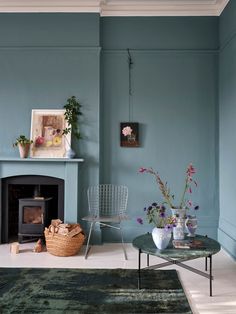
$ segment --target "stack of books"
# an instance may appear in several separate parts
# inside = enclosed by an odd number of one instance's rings
[[[204,249],[205,247],[203,241],[199,240],[191,239],[193,240],[174,240],[172,241],[174,248],[181,249]]]

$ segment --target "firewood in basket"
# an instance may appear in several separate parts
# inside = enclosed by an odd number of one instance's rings
[[[58,227],[63,228],[68,228],[72,225],[68,224],[62,223],[58,225]]]
[[[58,234],[65,235],[67,235],[69,232],[68,228],[62,227],[60,226],[62,225],[59,225],[58,230]]]
[[[52,225],[50,225],[49,228],[49,232],[52,233],[53,236],[55,232],[55,227]]]
[[[52,224],[55,228],[56,227],[62,223],[63,222],[59,219],[52,219],[51,222],[51,226]]]
[[[76,226],[75,228],[71,230],[68,234],[69,237],[72,237],[80,233],[81,231],[82,233],[82,228],[80,226]]]

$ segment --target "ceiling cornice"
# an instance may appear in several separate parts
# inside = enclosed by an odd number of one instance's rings
[[[54,12],[89,13],[100,13],[101,16],[219,16],[229,1],[230,0],[0,0],[0,12],[5,13],[41,12],[50,13]]]

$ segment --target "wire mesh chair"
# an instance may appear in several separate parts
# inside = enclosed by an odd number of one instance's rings
[[[100,225],[120,230],[121,240],[125,258],[127,261],[127,256],[124,244],[122,230],[121,226],[121,222],[128,219],[126,213],[128,197],[128,189],[126,186],[122,186],[109,184],[99,184],[101,185],[92,186],[88,188],[87,193],[89,209],[89,215],[81,219],[85,221],[90,222],[90,227],[87,242],[85,254],[85,258],[86,260],[89,250],[89,244],[93,228],[96,223],[100,224]],[[119,225],[115,227],[113,224]]]

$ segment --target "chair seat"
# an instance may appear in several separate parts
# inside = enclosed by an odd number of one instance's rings
[[[129,217],[125,215],[109,216],[100,216],[98,217],[90,215],[85,217],[84,217],[81,219],[89,222],[111,222],[118,223],[123,220],[129,220]]]

